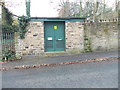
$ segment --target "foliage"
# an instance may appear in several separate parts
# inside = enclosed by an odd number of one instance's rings
[[[2,25],[2,30],[3,34],[5,32],[17,32],[19,28],[17,25],[10,25],[4,24],[6,25]]]
[[[109,29],[108,28],[104,28],[104,30],[103,30],[105,34],[108,34]]]
[[[12,14],[8,9],[8,7],[7,9],[3,3],[2,8],[2,30],[3,34],[5,32],[17,32],[18,30],[18,26],[16,25],[12,25],[13,21],[13,17]]]
[[[11,60],[16,59],[15,52],[10,50],[4,52],[2,61]]]
[[[19,34],[21,39],[24,39],[25,38],[25,34],[27,31],[26,27],[28,26],[29,22],[29,18],[25,17],[26,16],[22,16],[18,18],[19,22]]]
[[[87,26],[86,28],[86,24],[83,26],[85,26],[84,29],[84,52],[92,52],[91,43],[90,38],[88,34],[89,34],[88,31]]]
[[[3,4],[2,7],[2,24],[12,25],[13,19],[12,18],[12,14]]]
[[[85,49],[84,47],[84,52],[92,52],[91,45],[91,43],[89,39],[87,40],[86,38],[84,45]]]
[[[6,8],[4,4],[2,6],[2,31],[5,32],[19,32],[20,37],[22,40],[25,36],[25,34],[27,31],[26,27],[27,27],[29,20],[27,17],[23,16],[21,16],[18,18],[19,22],[19,26],[15,24],[13,26],[13,20],[14,22],[13,18],[12,13]]]

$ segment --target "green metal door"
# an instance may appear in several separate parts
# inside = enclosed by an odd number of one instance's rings
[[[48,21],[44,22],[45,36],[44,34],[45,38],[45,51],[64,51],[65,49],[65,22],[59,21]]]

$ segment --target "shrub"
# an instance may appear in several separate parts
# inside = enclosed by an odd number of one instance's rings
[[[16,51],[9,50],[5,52],[4,52],[3,56],[2,61],[15,60],[16,59],[15,52]]]

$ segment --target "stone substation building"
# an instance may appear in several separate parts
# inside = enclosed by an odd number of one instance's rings
[[[118,33],[117,22],[100,22],[96,24],[92,23],[85,23],[85,18],[42,18],[35,17],[31,18],[29,26],[27,28],[28,30],[25,36],[25,39],[19,39],[19,37],[16,33],[15,37],[16,36],[15,40],[16,54],[23,55],[38,55],[42,53],[51,52],[61,52],[59,51],[68,52],[74,50],[76,50],[80,52],[91,51],[104,51],[117,50],[118,44]]]

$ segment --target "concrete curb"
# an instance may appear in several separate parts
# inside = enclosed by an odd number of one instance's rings
[[[99,58],[95,59],[81,60],[74,61],[64,62],[55,63],[47,64],[39,64],[29,65],[25,65],[15,66],[10,68],[4,67],[0,68],[0,71],[5,71],[13,69],[28,69],[33,68],[46,67],[52,66],[65,65],[73,64],[80,63],[84,63],[93,62],[97,62],[109,60],[120,59],[120,57],[110,57],[108,58]]]

